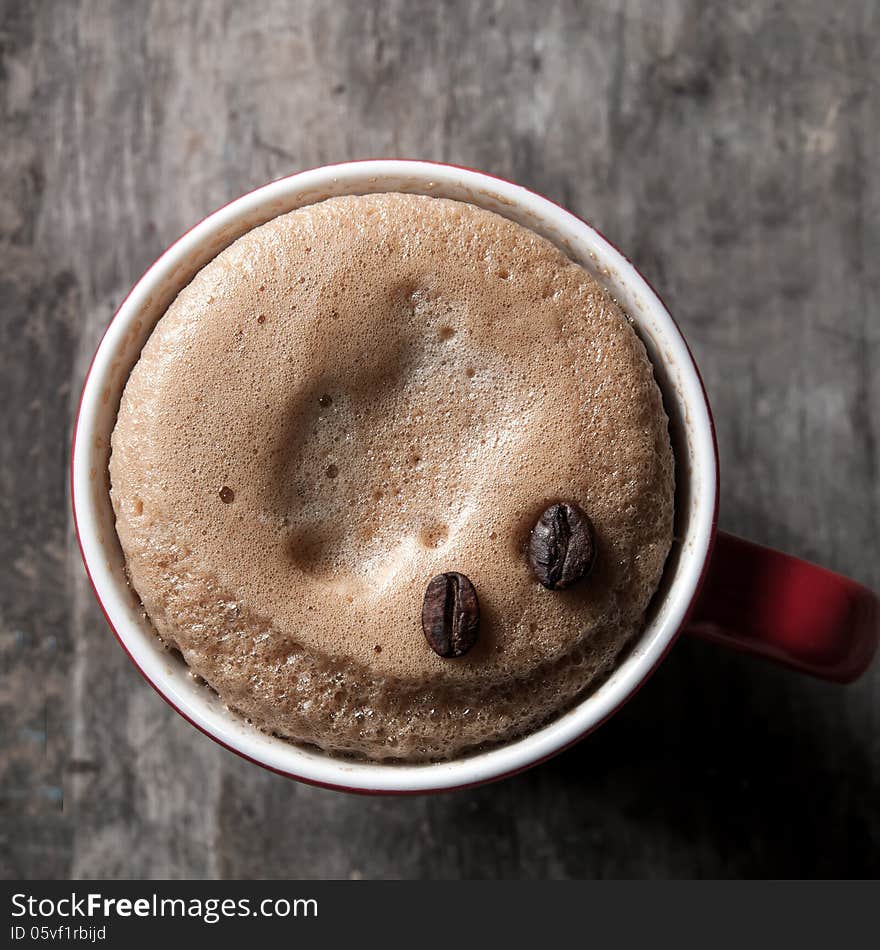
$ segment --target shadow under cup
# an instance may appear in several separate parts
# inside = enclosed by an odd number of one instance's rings
[[[595,230],[553,203],[518,186],[478,172],[423,162],[369,161],[320,168],[276,181],[231,203],[200,223],[166,251],[131,291],[108,327],[87,375],[74,434],[71,485],[75,524],[87,572],[109,623],[126,652],[152,686],[186,719],[224,746],[265,767],[305,782],[353,791],[395,793],[435,791],[471,785],[509,775],[555,754],[599,725],[634,693],[672,644],[696,598],[714,536],[717,492],[717,465],[711,417],[700,379],[684,340],[661,301],[633,266]],[[241,235],[280,214],[333,196],[396,191],[463,200],[503,215],[547,237],[606,286],[627,313],[649,352],[669,417],[676,467],[675,541],[642,635],[602,685],[561,716],[526,737],[449,762],[421,764],[387,764],[340,759],[263,733],[229,710],[211,689],[193,677],[180,656],[165,649],[144,614],[140,601],[127,582],[110,499],[108,468],[111,435],[125,382],[156,322],[200,268]]]

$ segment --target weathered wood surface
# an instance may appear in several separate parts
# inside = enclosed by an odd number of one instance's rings
[[[561,2],[136,2],[1,2],[0,7],[0,274],[2,402],[0,684],[0,873],[10,876],[556,877],[634,875],[860,875],[880,872],[880,665],[854,688],[831,687],[697,642],[681,642],[646,689],[594,737],[530,774],[480,790],[406,801],[350,797],[301,786],[261,771],[209,742],[168,709],[138,675],[111,637],[87,586],[72,535],[65,475],[70,425],[85,369],[105,324],[129,287],[165,246],[212,208],[273,177],[328,161],[382,155],[426,157],[484,168],[538,189],[590,219],[629,253],[661,290],[697,354],[716,413],[723,469],[721,525],[880,585],[880,246],[878,5],[870,3]]]

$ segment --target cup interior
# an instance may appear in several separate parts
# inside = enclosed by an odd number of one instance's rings
[[[74,436],[71,485],[75,524],[87,572],[109,623],[126,652],[157,691],[188,720],[224,746],[265,767],[307,782],[348,790],[397,793],[433,791],[475,784],[519,771],[561,750],[596,727],[631,696],[668,650],[696,596],[714,535],[717,492],[716,452],[710,412],[696,366],[679,331],[660,299],[629,261],[590,226],[553,203],[521,187],[475,171],[429,163],[391,160],[350,163],[311,170],[271,183],[220,209],[184,235],[147,271],[117,311],[95,355],[85,383]],[[600,687],[567,712],[526,737],[448,762],[421,764],[385,764],[342,759],[265,734],[228,710],[212,689],[194,679],[181,658],[163,647],[127,582],[109,494],[109,442],[125,382],[153,328],[178,293],[206,263],[241,235],[278,215],[332,196],[391,191],[424,194],[470,202],[501,214],[547,237],[606,286],[629,316],[648,350],[668,413],[676,463],[676,523],[674,544],[642,635]]]

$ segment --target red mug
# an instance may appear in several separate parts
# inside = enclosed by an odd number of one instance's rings
[[[359,792],[411,793],[464,787],[503,777],[533,766],[590,733],[637,691],[683,631],[773,659],[825,679],[849,683],[866,669],[877,647],[880,603],[869,589],[833,572],[717,531],[718,470],[717,447],[708,400],[691,353],[661,299],[631,263],[599,233],[567,210],[515,184],[472,170],[426,162],[383,160],[347,163],[303,172],[262,187],[212,214],[168,249],[134,287],[107,328],[85,381],[72,445],[71,488],[75,525],[86,569],[111,628],[143,675],[178,712],[220,744],[269,769],[317,785]],[[667,410],[676,461],[676,539],[641,636],[603,684],[549,724],[520,739],[448,762],[401,765],[343,760],[266,735],[229,711],[209,688],[191,677],[182,661],[164,649],[126,581],[123,556],[116,537],[108,481],[109,439],[126,379],[152,329],[177,294],[212,257],[242,234],[282,213],[332,196],[389,191],[427,194],[471,202],[515,220],[550,239],[603,283],[627,312],[649,353]]]

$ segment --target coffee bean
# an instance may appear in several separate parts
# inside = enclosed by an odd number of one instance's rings
[[[427,642],[438,655],[445,658],[457,657],[466,653],[476,642],[479,624],[479,605],[476,591],[468,578],[458,572],[448,572],[434,577],[427,587],[422,608],[422,626]]]
[[[596,551],[592,525],[588,516],[573,503],[557,503],[545,510],[532,530],[529,546],[529,557],[532,569],[539,582],[548,589],[557,590],[567,588],[589,574],[594,564]]]

